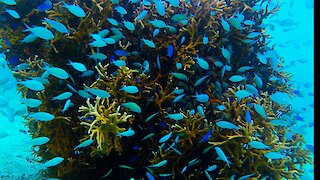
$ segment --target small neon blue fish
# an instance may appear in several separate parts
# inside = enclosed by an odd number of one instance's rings
[[[155,179],[151,173],[147,172],[146,171],[146,175],[148,179],[149,180],[155,180]]]
[[[104,29],[102,30],[97,34],[102,38],[103,38],[109,34],[111,32],[107,29]]]
[[[255,74],[255,76],[253,80],[254,81],[254,85],[258,88],[260,89],[263,85],[263,82],[261,78]]]
[[[191,97],[195,97],[197,100],[198,101],[202,103],[208,102],[209,100],[209,96],[206,94],[198,94],[196,91],[196,95],[195,95]]]
[[[125,86],[120,89],[121,90],[122,90],[126,92],[132,94],[134,94],[140,91],[139,90],[136,86]]]
[[[253,69],[253,67],[249,66],[244,66],[240,67],[237,71],[238,73],[242,73],[249,70]]]
[[[127,52],[124,50],[115,50],[114,53],[118,56],[127,56]]]
[[[255,88],[256,87],[250,84],[246,84],[245,86],[247,91],[253,94],[258,95],[258,90]]]
[[[179,0],[168,0],[168,1],[172,7],[179,7]]]
[[[179,23],[180,22],[188,19],[188,16],[184,14],[176,14],[174,15],[170,18],[174,21]]]
[[[76,5],[72,5],[66,4],[64,1],[62,6],[68,9],[68,11],[78,17],[85,17],[86,15],[84,11],[80,6]]]
[[[229,19],[229,23],[232,24],[230,25],[239,30],[242,30],[241,21],[239,20],[242,20],[234,17],[230,17]]]
[[[253,148],[258,149],[270,149],[270,147],[259,141],[252,141],[247,144]]]
[[[81,148],[82,148],[86,147],[90,145],[95,141],[91,139],[87,139],[89,140],[86,140],[81,143],[74,148],[74,150]]]
[[[185,41],[185,36],[183,36],[180,41],[180,45],[182,45]]]
[[[155,48],[156,46],[153,41],[146,39],[142,38],[143,43],[147,45],[147,46],[151,48]]]
[[[231,163],[232,164],[227,158],[226,156],[220,147],[215,147],[216,152],[220,159],[227,163],[227,165],[229,168]]]
[[[123,21],[124,25],[128,30],[133,31],[135,30],[135,27],[133,23],[128,21]]]
[[[126,103],[122,103],[122,106],[130,110],[131,111],[138,113],[141,113],[141,109],[139,105],[134,102],[130,102]]]
[[[209,179],[207,180],[213,180],[209,173],[208,174],[208,170],[206,168],[204,171],[205,176]]]
[[[107,44],[115,44],[116,42],[116,40],[115,39],[110,37],[111,38],[104,38],[103,41]]]
[[[159,15],[164,16],[165,14],[165,8],[163,4],[160,0],[154,0],[155,6],[157,11]]]
[[[188,81],[188,79],[186,75],[182,73],[171,73],[171,75],[174,75],[172,76],[180,80],[184,81]]]
[[[21,18],[20,17],[20,16],[16,11],[11,9],[5,8],[5,12],[6,12],[14,18],[17,19]]]
[[[256,53],[257,57],[257,60],[258,58],[259,62],[261,62],[261,63],[266,65],[268,63],[268,59],[262,54],[260,53]]]
[[[123,60],[116,60],[110,63],[118,67],[125,66],[126,66],[126,62]]]
[[[68,111],[68,109],[71,105],[72,104],[70,99],[68,99],[65,103],[63,109],[61,111],[63,114],[67,109]]]
[[[202,69],[207,70],[209,69],[209,65],[207,61],[202,58],[199,58],[198,56],[194,58],[197,60],[197,63]]]
[[[160,56],[161,55],[157,54],[157,66],[160,71],[161,69]]]
[[[46,168],[55,166],[61,163],[64,159],[65,158],[60,157],[56,157],[48,161],[43,164]]]
[[[221,128],[229,129],[233,129],[238,130],[241,128],[237,126],[230,122],[226,121],[219,121],[215,123],[217,124],[216,125]]]
[[[33,113],[30,113],[27,117],[27,118],[31,118],[37,120],[47,122],[45,121],[50,121],[54,119],[55,117],[55,116],[49,113],[45,112],[37,112]]]
[[[109,98],[110,96],[110,95],[107,91],[99,89],[91,88],[89,88],[84,90],[92,94],[93,95],[98,96],[102,98]]]
[[[47,137],[38,137],[33,139],[32,139],[29,141],[28,142],[30,145],[35,146],[39,146],[45,144],[51,140]]]
[[[234,75],[232,76],[228,79],[232,82],[240,82],[247,79],[246,77],[238,75]]]
[[[291,124],[285,120],[279,119],[275,119],[271,121],[270,120],[270,124],[272,124],[274,126],[288,126]]]
[[[200,78],[195,82],[194,87],[198,86],[209,76],[207,75],[204,76]]]
[[[180,94],[184,93],[184,89],[174,89],[173,92],[175,94]]]
[[[269,152],[264,155],[267,159],[268,158],[272,160],[278,159],[282,159],[286,156],[285,155],[278,152]]]
[[[46,18],[42,21],[48,23],[51,27],[58,31],[62,33],[64,33],[68,34],[69,32],[69,31],[66,27],[66,26],[61,23],[57,21],[51,20],[47,18]]]
[[[179,102],[185,95],[186,94],[182,94],[178,96],[172,101],[175,103]]]
[[[166,116],[165,117],[165,118],[169,118],[177,121],[181,120],[185,117],[180,113],[177,113],[173,114],[169,114]]]
[[[227,21],[223,18],[221,18],[221,24],[223,28],[226,32],[229,32],[230,30],[230,26]]]
[[[106,59],[107,57],[105,54],[101,53],[94,53],[86,56],[88,56],[88,57],[95,60],[102,61]]]
[[[254,21],[250,20],[245,20],[244,19],[243,24],[250,26],[251,25],[255,25],[256,23]]]
[[[246,90],[237,90],[239,91],[235,92],[235,95],[238,99],[238,101],[241,101],[242,98],[244,98],[248,97],[252,95],[253,94]]]
[[[204,36],[203,39],[203,43],[204,45],[208,44],[209,40],[207,36]]]
[[[288,94],[283,92],[278,91],[277,90],[274,94],[270,95],[270,99],[274,102],[275,102],[281,105],[289,105],[291,100]]]
[[[81,63],[77,62],[72,62],[71,60],[67,60],[70,62],[66,65],[71,65],[74,69],[78,71],[83,72],[87,71],[87,69],[85,65]]]
[[[82,97],[86,99],[88,98],[92,98],[92,94],[91,96],[87,91],[83,90],[79,90],[77,93]]]
[[[220,47],[223,57],[225,58],[229,61],[230,61],[231,55],[230,53],[226,48],[222,47],[221,49]]]
[[[53,39],[54,37],[53,33],[51,31],[44,27],[39,26],[35,26],[31,28],[31,27],[26,24],[24,25],[28,28],[27,29],[22,31],[22,32],[26,32],[27,31],[34,33],[32,34],[42,39],[47,40]]]
[[[155,133],[151,133],[147,135],[141,140],[143,141],[149,139],[155,135]]]
[[[172,57],[174,51],[174,47],[171,45],[169,45],[167,51],[167,55],[168,57]]]
[[[143,20],[146,16],[148,12],[147,10],[144,10],[140,12],[134,20],[136,22]]]
[[[49,0],[45,0],[44,2],[39,5],[38,5],[36,9],[41,12],[46,11],[52,9],[53,5],[51,1]]]
[[[23,81],[17,82],[17,84],[21,84],[29,89],[36,91],[41,91],[45,89],[45,88],[41,82],[34,80],[25,80],[27,81]]]
[[[131,126],[127,131],[117,133],[117,136],[120,136],[129,137],[135,134],[135,132],[136,131],[132,130]]]
[[[158,112],[156,113],[155,113],[149,116],[145,121],[147,122],[151,120],[153,118],[158,114],[160,113]]]
[[[102,40],[96,40],[90,43],[88,44],[93,47],[97,47],[98,48],[107,46],[106,42],[105,42]]]
[[[205,117],[205,114],[203,109],[201,105],[198,105],[197,108],[197,112],[201,115]]]
[[[155,30],[154,28],[153,34],[153,38],[157,36],[159,33],[160,31],[157,27]]]
[[[164,160],[156,164],[149,166],[147,167],[156,168],[161,167],[167,164],[167,160]]]
[[[115,26],[118,26],[119,25],[117,21],[115,19],[111,18],[106,18],[107,21],[111,24]]]
[[[247,110],[245,115],[245,119],[248,124],[252,124],[253,122],[251,117],[250,110]]]
[[[205,135],[200,142],[207,142],[208,140],[211,136],[213,129],[212,127]]]
[[[216,108],[221,111],[225,110],[227,108],[223,105],[218,105]]]
[[[29,98],[23,99],[25,98],[21,99],[21,102],[27,106],[31,108],[35,108],[40,106],[42,103],[42,101],[38,99]]]
[[[148,23],[152,25],[157,28],[166,28],[167,26],[165,22],[161,20],[156,19],[154,20],[148,20]]]
[[[122,17],[125,13],[126,15],[127,13],[126,9],[121,6],[116,6],[115,9]]]
[[[267,117],[265,109],[260,105],[258,104],[254,104],[254,108],[257,113],[266,119]]]
[[[211,171],[215,170],[217,167],[217,165],[211,165],[213,166],[208,166],[208,168],[206,170],[210,172]]]
[[[7,5],[16,5],[16,1],[14,0],[0,0],[0,2],[1,2]]]
[[[255,175],[255,173],[253,173],[251,174],[246,175],[239,177],[239,179],[237,180],[246,180],[251,177]],[[262,178],[261,180],[263,180]]]
[[[172,134],[172,132],[169,133],[161,138],[159,141],[159,143],[163,143],[170,139]]]
[[[21,40],[18,42],[25,43],[30,43],[36,40],[37,39],[37,35],[36,37],[33,33],[31,33],[25,37],[23,37],[25,38]]]

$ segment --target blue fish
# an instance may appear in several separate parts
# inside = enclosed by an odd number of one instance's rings
[[[151,173],[147,172],[146,171],[146,175],[148,179],[149,180],[155,180],[155,179]]]
[[[167,51],[168,51],[167,55],[168,57],[172,57],[174,51],[174,47],[171,45],[169,45]]]
[[[20,58],[18,56],[14,56],[8,60],[9,64],[14,65],[16,65],[19,61]]]
[[[118,56],[127,56],[127,52],[123,50],[115,50],[114,53]]]
[[[196,95],[195,95],[191,97],[195,97],[197,100],[198,101],[202,103],[205,103],[209,101],[209,96],[206,94],[198,94],[196,91]]]
[[[153,32],[153,38],[157,36],[159,33],[160,31],[157,27]]]
[[[314,146],[309,144],[306,144],[306,148],[313,152],[314,154]]]
[[[299,121],[304,121],[303,117],[299,116],[301,115],[296,114],[295,116],[294,114],[294,119],[298,120]]]
[[[213,128],[211,128],[205,135],[200,142],[207,142],[210,137],[213,130]]]
[[[245,119],[248,124],[251,124],[253,122],[251,118],[251,115],[249,110],[247,110],[245,115]]]
[[[172,132],[170,132],[170,133],[162,137],[159,141],[159,143],[163,143],[170,139],[172,134]]]
[[[110,58],[110,62],[113,62],[114,61],[116,57],[113,55],[111,55]]]
[[[51,1],[49,0],[47,0],[45,1],[39,5],[38,5],[36,9],[41,12],[43,11],[47,11],[51,9],[52,9],[53,5]]]
[[[131,126],[129,129],[123,132],[119,132],[118,131],[117,136],[122,136],[129,137],[135,134],[135,132],[136,131],[132,130]]]

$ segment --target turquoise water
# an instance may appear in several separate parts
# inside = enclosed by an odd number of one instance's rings
[[[86,81],[80,72],[75,72],[75,65],[71,70],[71,65],[67,65],[66,58],[75,61],[82,59],[82,63],[86,65],[88,69],[95,70],[94,66],[99,60],[88,61],[86,55],[99,52],[98,48],[88,46],[92,39],[81,38],[80,42],[68,41],[68,43],[85,44],[79,48],[60,50],[59,40],[69,36],[73,36],[82,29],[75,24],[80,23],[83,17],[77,17],[56,4],[59,10],[45,11],[32,16],[26,16],[30,9],[25,9],[18,0],[16,5],[8,5],[10,1],[0,0],[0,24],[0,36],[2,44],[0,59],[1,70],[0,85],[0,118],[1,122],[0,137],[1,148],[0,153],[0,179],[42,179],[53,177],[64,179],[99,179],[98,177],[113,179],[117,178],[122,179],[136,178],[153,179],[166,179],[159,174],[169,174],[167,179],[183,179],[210,178],[215,179],[219,177],[216,172],[225,173],[229,168],[224,161],[214,159],[218,156],[222,159],[217,150],[209,150],[208,154],[200,152],[208,147],[213,146],[205,142],[199,143],[199,149],[187,151],[188,145],[183,144],[184,136],[174,128],[175,124],[181,125],[179,120],[175,121],[166,120],[169,114],[177,113],[179,117],[171,117],[171,119],[180,118],[182,112],[185,121],[187,114],[191,114],[189,101],[196,110],[198,105],[204,107],[205,119],[198,113],[196,117],[205,122],[198,128],[206,131],[199,131],[193,142],[205,141],[202,139],[211,128],[215,129],[209,138],[209,142],[216,141],[214,134],[218,132],[225,133],[226,131],[215,123],[212,118],[223,117],[219,120],[235,119],[236,117],[218,115],[219,111],[213,113],[212,109],[217,108],[216,104],[199,98],[194,98],[196,92],[207,94],[203,86],[193,89],[192,85],[177,81],[171,77],[169,82],[178,82],[170,89],[173,90],[177,86],[186,90],[185,94],[178,103],[167,102],[163,104],[164,110],[153,111],[158,107],[143,105],[152,102],[154,97],[147,93],[139,96],[150,98],[139,100],[134,95],[120,94],[116,97],[109,89],[98,96],[111,95],[112,100],[117,98],[121,99],[121,95],[126,96],[127,100],[122,100],[117,105],[121,106],[120,114],[127,113],[136,118],[137,126],[132,123],[127,126],[122,126],[121,134],[115,134],[116,138],[121,135],[124,150],[122,154],[115,150],[108,155],[101,158],[93,158],[89,153],[95,149],[99,149],[98,138],[92,137],[93,141],[77,150],[73,148],[89,138],[88,128],[84,129],[85,123],[80,126],[80,122],[93,122],[87,115],[83,121],[84,114],[79,114],[78,110],[81,105],[86,106],[85,98],[65,86],[71,83],[77,90],[84,89],[83,83],[90,87],[91,80]],[[286,130],[293,134],[301,134],[305,141],[302,145],[303,149],[312,151],[309,156],[313,158],[314,134],[314,95],[314,17],[313,1],[308,0],[302,1],[280,1],[280,10],[264,19],[263,23],[266,27],[262,28],[265,34],[269,34],[270,38],[265,41],[267,47],[273,47],[279,57],[278,61],[283,58],[283,70],[293,75],[288,84],[292,84],[295,96],[285,101],[290,104],[288,113],[285,108],[279,111],[279,117],[283,117],[282,113],[290,116],[292,121]],[[158,37],[162,37],[164,41],[156,40],[150,33],[154,32],[155,27],[150,26],[148,31],[142,28],[139,23],[135,23],[135,30],[130,30],[129,25],[114,26],[124,32],[126,36],[122,43],[127,43],[136,36],[154,41],[155,46],[159,47],[167,42],[176,45],[173,51],[173,58],[169,57],[167,47],[160,49],[153,49],[147,41],[143,43],[132,41],[133,49],[128,48],[128,52],[135,50],[139,52],[138,58],[134,56],[125,56],[113,54],[125,61],[127,67],[138,70],[139,74],[145,74],[150,78],[156,79],[154,72],[159,71],[159,64],[151,58],[157,59],[158,54],[161,58],[161,72],[166,75],[174,71],[187,74],[193,83],[197,80],[192,78],[196,77],[200,78],[207,75],[210,82],[205,79],[204,83],[210,84],[211,80],[220,77],[212,72],[205,73],[205,63],[196,63],[190,67],[197,73],[192,76],[189,71],[177,68],[180,65],[171,62],[184,62],[178,58],[177,51],[181,37],[175,37],[171,34],[161,29]],[[40,70],[36,67],[30,68],[28,76],[21,76],[17,72],[18,65],[29,57],[34,58],[34,54],[39,54],[40,58],[49,59],[55,57],[56,61],[49,61],[56,67],[69,70],[68,73],[72,74],[74,80],[61,78],[64,74],[63,72],[55,73],[51,71],[54,77],[48,75],[42,79],[37,79],[51,94],[46,93],[42,96],[37,95],[29,88],[25,88],[16,82],[36,77],[31,72]],[[39,38],[33,42],[23,44],[15,40],[17,34],[10,36],[13,30],[20,34],[19,41],[28,35],[20,30],[26,29],[23,24],[42,26],[40,20],[51,15],[56,11],[60,11],[69,15],[71,20],[67,21],[65,17],[55,18],[64,23],[68,22],[70,26],[66,26],[70,34],[58,32],[47,25],[46,27],[54,33],[54,39],[49,41]],[[126,7],[127,11],[122,21],[117,13],[107,15],[107,17],[114,17],[119,23],[125,20],[133,22],[138,13],[131,13],[135,7],[138,12],[142,11],[136,7],[143,6],[140,1],[130,7],[127,2],[123,1],[118,4]],[[55,120],[63,123],[51,125],[47,122],[31,120],[27,114],[46,110],[55,115]],[[238,178],[250,173],[242,172],[235,157],[229,157],[230,153],[225,146],[220,146],[232,164],[231,168],[236,168],[233,174],[227,173],[224,178]],[[73,93],[71,100],[75,105],[67,107],[64,113],[59,112],[66,107],[66,99],[57,103],[52,103],[52,98],[60,93],[59,88]],[[220,72],[219,68],[215,67],[214,62],[209,60],[213,50],[205,46],[196,47],[200,50],[199,54],[207,61],[212,71],[216,70]],[[311,164],[306,164],[298,168],[303,170],[304,174],[295,178],[300,179],[313,179],[314,175],[313,161]],[[163,19],[180,29],[182,25],[166,20],[171,16],[162,17],[160,10],[152,5],[153,18]],[[30,108],[23,97],[42,99],[42,105],[38,108]],[[173,144],[176,148],[175,155],[156,156],[159,149],[166,149]],[[87,165],[74,167],[71,175],[62,170],[69,162],[82,162]],[[50,142],[36,147],[33,138],[44,136],[50,137]],[[255,73],[264,76],[270,75],[261,73],[263,66],[255,64],[256,68],[246,75],[252,79]],[[272,175],[265,173],[258,177],[257,172],[262,173],[258,170],[252,174],[254,179],[273,179]],[[14,9],[22,16],[17,19],[4,10],[6,8]],[[258,124],[254,119],[258,117],[255,108],[247,104],[253,118],[253,124]],[[108,59],[101,62],[112,62],[109,51],[101,47],[100,52],[108,55]],[[155,118],[146,123],[141,123],[140,119],[144,120],[156,111]],[[138,86],[140,92],[147,88],[146,84],[130,81]],[[112,67],[107,74],[113,74],[117,70],[116,63],[123,63],[114,61]],[[62,163],[58,159],[49,166],[46,162],[56,157],[64,157]],[[231,52],[231,61],[230,66],[235,69],[239,68],[239,64],[232,64],[235,52]],[[140,141],[144,136],[153,133],[152,141]],[[90,6],[91,1],[79,1],[87,16],[89,11],[81,3],[85,2]],[[44,133],[50,130],[41,129],[46,125],[59,134]],[[272,94],[272,87],[267,88],[266,83],[259,93],[266,91]],[[212,59],[216,58],[226,64],[223,55],[213,55]],[[103,29],[113,27],[109,24],[105,27],[96,28],[92,33],[97,33]],[[120,49],[121,45],[115,44],[107,44],[108,48]],[[67,136],[72,136],[73,140],[65,143],[63,133]],[[34,1],[32,5],[35,10],[42,1]],[[123,104],[130,101],[136,102],[138,107]],[[225,82],[229,82],[229,87],[237,87],[240,84],[230,83],[225,77]],[[269,142],[256,132],[255,138]],[[61,145],[67,145],[64,152],[64,147],[53,147],[50,143]],[[271,163],[262,153],[258,153],[260,158],[264,158],[266,162]],[[69,116],[72,120],[59,119],[58,116]],[[123,80],[117,89],[122,92],[120,88],[128,82]],[[145,60],[150,60],[150,70],[147,70]],[[51,41],[59,52],[54,55]],[[224,42],[228,42],[228,36],[222,33],[225,39],[218,39]],[[217,169],[211,171],[208,165],[217,165]],[[269,8],[276,5],[277,1],[270,1]],[[145,76],[133,76],[142,82]],[[230,133],[236,134],[240,131],[231,128]],[[133,61],[139,62],[141,67],[133,66]],[[267,120],[275,118],[269,111]],[[245,127],[246,123],[237,123],[237,127]],[[245,150],[249,149],[242,145],[235,148]],[[172,11],[179,12],[180,7],[174,8],[170,7]],[[99,7],[91,10],[92,14],[99,11]],[[94,78],[101,78],[101,74],[94,73]],[[284,130],[275,128],[271,133],[278,134],[277,130]],[[44,82],[47,77],[52,82],[48,84]],[[161,147],[160,138],[164,142],[169,141]],[[117,7],[117,1],[113,1],[113,8]],[[151,14],[150,8],[144,5],[146,10]],[[239,31],[232,27],[230,33]],[[108,110],[116,112],[117,106]],[[101,15],[105,18],[105,14],[96,13],[95,16]],[[214,95],[218,99],[224,94]],[[182,151],[184,155],[179,155],[176,151]],[[155,123],[160,114],[162,119]],[[63,152],[71,153],[69,158]],[[46,76],[41,72],[37,77]],[[206,30],[198,29],[198,34]],[[92,96],[97,94],[88,90]],[[80,127],[73,132],[70,128],[76,128]],[[64,1],[70,5],[73,1]],[[77,99],[81,99],[81,104],[77,103]],[[86,51],[83,56],[79,51]],[[286,157],[293,155],[287,152]],[[135,157],[142,160],[131,160]],[[169,14],[169,6],[165,12]],[[160,33],[168,33],[165,37]],[[275,150],[277,147],[269,143]],[[231,77],[226,70],[226,76]],[[212,121],[211,124],[206,124],[207,121]],[[145,51],[148,47],[153,50]],[[209,36],[209,44],[217,42],[211,42]],[[284,153],[283,148],[278,151]],[[16,57],[21,58],[19,63]],[[197,147],[189,145],[192,149]],[[214,96],[209,96],[212,101]],[[246,113],[241,111],[241,116]],[[182,11],[192,17],[186,11]],[[187,25],[192,21],[186,21]],[[203,35],[199,35],[202,41]],[[193,40],[185,40],[190,43]],[[240,85],[246,85],[242,81]],[[95,98],[91,98],[92,104]],[[235,124],[239,121],[231,121]],[[178,163],[177,168],[173,164]],[[221,33],[225,30],[220,28]],[[57,4],[58,1],[51,1]],[[172,169],[166,168],[169,165]],[[185,1],[180,1],[181,5]],[[265,7],[265,2],[261,7]],[[43,3],[41,8],[45,8]],[[136,31],[140,32],[132,35]],[[186,35],[186,39],[191,37]],[[221,52],[217,50],[213,53]],[[12,72],[16,72],[14,77]],[[104,161],[108,162],[106,166]],[[176,140],[179,136],[180,140]],[[43,99],[41,97],[48,97]]]

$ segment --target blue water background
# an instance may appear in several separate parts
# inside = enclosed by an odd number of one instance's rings
[[[294,75],[291,82],[301,93],[300,97],[298,96],[292,99],[292,105],[297,112],[304,120],[298,121],[295,130],[303,135],[307,145],[314,146],[314,107],[313,109],[314,97],[310,94],[314,93],[314,9],[309,5],[314,3],[309,0],[303,0],[299,1],[293,0],[284,0],[280,1],[281,10],[275,15],[265,21],[270,24],[266,29],[266,33],[270,34],[272,38],[269,45],[273,45],[278,52],[285,60],[284,65],[287,72],[291,72]],[[23,111],[26,107],[20,103],[21,94],[17,91],[16,87],[12,84],[15,80],[9,70],[8,66],[5,65],[8,72],[6,74],[9,78],[7,83],[0,85],[0,110],[2,110],[0,114],[0,121],[1,125],[0,132],[0,177],[7,179],[39,179],[40,172],[43,168],[41,163],[37,163],[41,158],[34,155],[32,146],[27,143],[31,138],[25,123],[28,122],[19,115],[14,116],[14,121],[10,123],[10,118],[3,112],[10,111]],[[314,164],[304,166],[305,170],[305,175],[300,179],[313,179],[314,175]],[[287,18],[292,19],[296,24],[292,26],[282,26],[276,22]],[[6,50],[0,49],[0,52]]]

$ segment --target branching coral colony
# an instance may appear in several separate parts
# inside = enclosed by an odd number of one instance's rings
[[[265,32],[266,25],[262,20],[272,15],[279,9],[279,4],[267,0],[225,1],[204,1],[174,0],[164,1],[108,0],[78,1],[72,6],[72,0],[53,4],[52,9],[46,11],[28,10],[22,22],[29,24],[41,25],[39,18],[48,18],[64,24],[70,33],[65,34],[52,24],[46,24],[46,29],[54,32],[54,39],[45,41],[35,36],[17,43],[25,35],[20,32],[26,27],[21,23],[15,30],[8,25],[1,29],[0,33],[12,41],[12,52],[20,56],[20,64],[15,67],[15,77],[21,81],[19,87],[25,98],[42,100],[38,106],[29,103],[29,110],[33,112],[46,112],[54,115],[54,121],[37,121],[31,118],[28,124],[36,137],[45,136],[51,139],[36,152],[46,160],[57,155],[66,158],[58,168],[51,167],[48,176],[57,176],[68,179],[88,177],[92,179],[105,178],[116,178],[127,179],[131,178],[208,179],[250,178],[259,179],[298,179],[303,173],[301,166],[312,162],[309,151],[303,147],[303,137],[290,129],[295,123],[290,105],[273,98],[277,93],[283,93],[289,98],[294,95],[294,86],[288,83],[291,75],[282,70],[282,61],[276,51],[266,45],[266,41],[270,38]],[[30,83],[35,83],[31,79],[41,82],[46,88],[39,91],[30,90]],[[2,41],[2,47],[8,46]],[[85,16],[80,15],[83,9]]]
[[[97,148],[102,151],[107,155],[113,150],[120,152],[122,151],[119,136],[115,136],[120,132],[127,130],[118,126],[128,121],[128,119],[132,117],[132,115],[128,115],[125,111],[123,114],[119,113],[120,107],[121,106],[115,107],[116,102],[109,104],[109,99],[103,99],[101,102],[101,98],[97,96],[94,107],[90,102],[90,99],[87,100],[87,107],[83,106],[79,108],[79,112],[85,113],[84,118],[88,118],[89,116],[93,117],[92,122],[81,122],[81,125],[84,125],[88,127],[88,134],[90,134],[90,140],[95,138],[98,145]]]

